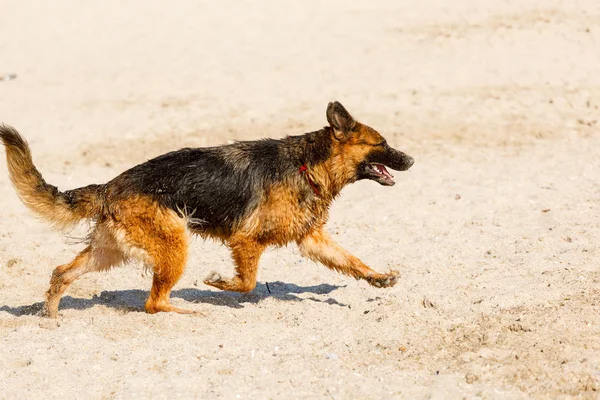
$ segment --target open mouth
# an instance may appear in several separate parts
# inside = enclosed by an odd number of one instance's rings
[[[388,171],[384,165],[379,163],[368,163],[367,169],[375,178],[380,184],[384,185],[391,186],[395,184],[394,178]]]

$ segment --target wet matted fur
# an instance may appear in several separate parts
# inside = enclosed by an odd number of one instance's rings
[[[379,287],[393,286],[397,281],[399,272],[378,273],[335,243],[324,229],[331,203],[345,186],[358,180],[371,179],[389,187],[395,183],[385,166],[400,171],[410,168],[414,161],[411,157],[390,147],[382,136],[373,129],[356,121],[339,102],[329,103],[326,114],[329,126],[317,131],[278,140],[270,139],[238,142],[230,145],[204,148],[187,148],[165,154],[129,169],[106,184],[92,185],[63,192],[46,183],[34,165],[28,144],[13,127],[0,126],[0,140],[5,144],[10,178],[22,202],[40,217],[56,227],[66,229],[85,219],[94,221],[87,247],[70,263],[57,267],[53,272],[43,314],[56,318],[61,296],[73,281],[87,272],[105,270],[131,259],[140,260],[153,271],[153,285],[144,309],[150,313],[163,311],[188,312],[170,305],[170,292],[183,273],[187,258],[189,233],[220,239],[231,249],[236,271],[234,278],[226,279],[213,271],[203,282],[223,290],[246,292],[254,290],[260,255],[269,246],[281,246],[291,242],[297,243],[303,255],[332,269]]]

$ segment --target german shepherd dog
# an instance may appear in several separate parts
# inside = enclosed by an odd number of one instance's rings
[[[170,292],[185,269],[188,250],[189,233],[219,239],[230,248],[235,266],[235,276],[228,279],[213,272],[204,280],[205,284],[227,291],[248,292],[255,288],[259,259],[265,248],[296,242],[303,255],[332,269],[378,287],[389,287],[396,284],[399,272],[378,273],[335,243],[324,229],[331,203],[345,186],[358,180],[369,179],[388,187],[396,183],[385,167],[400,171],[408,170],[414,162],[413,158],[389,146],[384,138],[373,129],[356,121],[338,101],[329,104],[326,113],[329,126],[317,131],[278,140],[266,139],[206,148],[186,148],[165,154],[129,169],[106,184],[95,184],[62,192],[46,182],[34,165],[28,144],[13,127],[0,125],[0,138],[5,146],[10,178],[22,202],[41,218],[58,228],[67,229],[86,219],[92,222],[86,248],[70,263],[59,266],[53,271],[42,315],[57,318],[60,298],[71,283],[86,272],[107,270],[130,260],[140,260],[153,271],[153,284],[144,309],[149,313],[164,312],[193,313],[170,305]]]

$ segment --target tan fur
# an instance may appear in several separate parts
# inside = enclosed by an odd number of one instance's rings
[[[230,279],[224,279],[218,274],[214,272],[205,279],[204,283],[220,289],[238,292],[248,292],[254,289],[256,285],[256,278],[258,270],[259,259],[266,246],[256,241],[256,239],[242,234],[237,234],[229,239],[229,246],[232,252],[232,257],[236,267],[236,275]]]
[[[188,312],[172,306],[169,299],[171,290],[184,272],[187,259],[189,238],[184,219],[180,217],[173,211],[162,207],[152,200],[143,196],[136,196],[113,204],[111,208],[113,219],[107,227],[119,239],[118,246],[126,257],[141,258],[153,272],[153,285],[145,307],[147,312],[154,313],[161,311],[173,311],[183,313]]]
[[[341,247],[325,232],[322,226],[314,229],[307,235],[297,242],[302,255],[306,256],[314,261],[319,262],[331,269],[353,277],[357,279],[365,279],[375,286],[382,287],[392,286],[397,281],[398,272],[392,272],[389,274],[380,274],[370,268],[357,258]]]
[[[317,200],[314,206],[309,208],[298,203],[297,188],[283,182],[269,188],[255,212],[249,216],[240,231],[266,245],[275,245],[282,246],[305,235],[317,221],[327,220],[328,208],[326,202],[322,200]]]
[[[53,273],[44,311],[47,316],[56,317],[61,296],[67,288],[75,279],[88,272],[105,270],[129,260],[135,259],[140,260],[153,272],[153,284],[145,308],[147,312],[173,311],[181,313],[190,313],[170,305],[170,291],[183,273],[186,264],[189,238],[184,219],[180,217],[173,211],[160,206],[149,198],[142,196],[137,196],[129,199],[111,204],[111,213],[115,218],[99,222],[90,235],[90,242],[87,248],[76,257],[71,263],[57,267]]]
[[[65,197],[54,187],[47,184],[33,163],[30,149],[25,140],[11,127],[0,127],[14,134],[17,139],[14,143],[5,142],[7,163],[10,177],[18,195],[24,204],[38,216],[58,229],[65,229],[73,226],[85,218],[91,218],[98,215],[101,211],[101,202],[98,198],[98,194],[94,186],[79,189],[76,193],[77,199],[77,204],[68,204]]]

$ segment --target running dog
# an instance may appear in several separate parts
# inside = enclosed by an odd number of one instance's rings
[[[413,158],[391,147],[377,131],[356,121],[338,101],[328,104],[326,114],[329,126],[317,131],[278,140],[266,139],[205,148],[186,148],[165,154],[129,169],[106,184],[95,184],[63,192],[47,183],[34,165],[28,144],[13,127],[0,125],[0,138],[5,147],[10,178],[22,202],[37,215],[57,228],[68,229],[85,220],[93,222],[86,247],[72,262],[59,266],[53,271],[42,315],[57,318],[60,298],[71,283],[87,272],[107,270],[130,260],[140,260],[153,271],[153,284],[144,308],[148,313],[165,312],[192,313],[170,305],[170,293],[185,269],[190,234],[219,239],[230,248],[236,271],[233,278],[224,278],[214,271],[204,280],[205,284],[227,291],[248,292],[255,288],[260,255],[269,246],[282,246],[295,241],[303,255],[332,269],[378,287],[390,287],[397,283],[399,272],[378,273],[338,245],[324,230],[330,205],[346,185],[367,178],[387,187],[395,183],[387,168],[403,172],[414,164]]]

